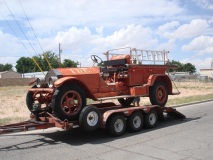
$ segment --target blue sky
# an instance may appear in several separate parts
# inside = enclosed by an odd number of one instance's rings
[[[92,65],[90,58],[90,54],[95,54],[105,59],[103,52],[112,48],[129,47],[153,50],[166,50],[170,51],[169,59],[179,61],[183,63],[193,63],[199,72],[199,68],[209,68],[213,59],[213,0],[77,0],[60,0],[62,1],[54,0],[0,0],[0,64],[10,63],[15,66],[18,59],[23,56],[31,57],[34,55],[42,53],[42,48],[45,52],[49,50],[58,54],[58,44],[62,43],[62,59],[68,58],[77,61],[81,62],[82,66],[88,66]],[[16,23],[8,9],[6,3],[12,12],[25,34],[36,51],[35,53]],[[40,48],[31,29],[30,24],[32,25],[42,47]],[[20,1],[30,21],[29,25],[21,6]],[[8,22],[15,32],[15,35],[7,23]]]

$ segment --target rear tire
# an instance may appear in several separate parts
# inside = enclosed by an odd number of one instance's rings
[[[131,106],[129,105],[133,102],[134,98],[135,97],[132,97],[128,98],[120,98],[118,99],[119,103],[123,106]]]
[[[65,85],[57,89],[54,94],[52,100],[52,107],[54,112],[57,116],[59,119],[64,120],[64,119],[71,120],[77,120],[79,117],[81,111],[86,104],[86,97],[83,91],[79,86],[75,85],[71,84],[73,85]]]
[[[122,136],[120,135],[124,134],[126,127],[126,121],[124,116],[120,114],[114,114],[116,115],[112,115],[112,117],[108,120],[107,125],[107,129],[108,133],[112,136]]]
[[[164,107],[166,105],[168,98],[168,90],[166,84],[163,82],[157,82],[153,85],[155,86],[150,87],[150,96],[149,96],[151,104],[154,105],[158,105],[162,107]]]
[[[101,114],[99,109],[98,109],[94,106],[87,106],[83,108],[80,114],[79,121],[81,128],[85,131],[90,132],[95,131],[99,127],[101,120]]]

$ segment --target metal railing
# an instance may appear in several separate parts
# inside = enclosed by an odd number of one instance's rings
[[[121,48],[109,50],[103,54],[106,55],[108,61],[109,59],[110,61],[110,56],[116,56],[130,54],[131,59],[130,59],[133,64],[165,64],[169,61],[168,56],[169,51],[164,51],[166,50],[161,51],[151,50],[145,50],[128,47],[123,47],[125,48]],[[129,51],[127,52],[123,51],[128,49]]]

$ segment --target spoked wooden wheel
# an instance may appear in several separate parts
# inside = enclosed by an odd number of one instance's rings
[[[86,104],[86,100],[85,95],[81,88],[76,85],[66,85],[56,90],[53,97],[52,102],[52,107],[54,111],[55,114],[62,120],[66,119],[69,120],[74,120],[78,119],[80,113],[82,109]]]
[[[47,91],[45,92],[46,91],[40,92],[36,92],[28,91],[27,95],[26,96],[26,103],[28,108],[31,112],[37,110],[45,110],[49,112],[51,112],[51,107],[50,109],[49,105],[51,101],[49,97],[52,95]],[[38,88],[35,86],[31,87],[34,88]]]
[[[63,95],[61,103],[62,103],[61,105],[62,109],[66,115],[67,114],[68,116],[72,116],[78,113],[81,108],[82,104],[82,100],[80,95],[77,91],[73,90],[71,90],[67,92]]]

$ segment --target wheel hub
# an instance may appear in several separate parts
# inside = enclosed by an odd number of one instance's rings
[[[93,111],[89,113],[87,117],[87,122],[89,126],[95,126],[98,122],[98,114],[95,112]]]
[[[73,115],[77,113],[78,111],[79,110],[80,110],[81,103],[80,96],[76,91],[70,91],[64,94],[62,104],[63,102],[62,107],[65,113],[69,115]]]
[[[116,133],[117,132],[121,132],[124,126],[123,121],[121,119],[117,119],[114,126],[115,128]]]
[[[133,121],[134,127],[136,128],[140,127],[141,123],[141,120],[139,116],[136,116]]]

